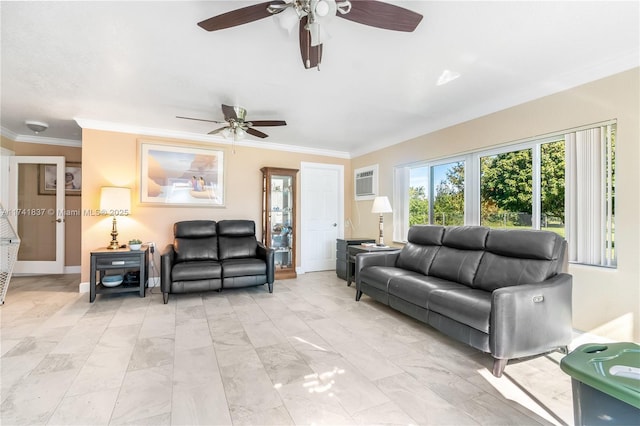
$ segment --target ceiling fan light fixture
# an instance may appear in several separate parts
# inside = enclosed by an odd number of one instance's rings
[[[234,133],[235,135],[235,141],[243,139],[245,137],[246,133],[242,128],[238,127],[235,131]]]
[[[279,14],[275,15],[275,19],[278,24],[282,29],[286,30],[289,35],[290,35],[296,27],[299,21],[300,17],[296,12],[296,10],[292,8],[288,8],[288,9]]]
[[[30,120],[26,120],[25,125],[36,134],[43,132],[48,129],[49,125],[47,123],[38,121]]]
[[[327,16],[327,15],[330,11],[330,7],[328,2],[324,0],[319,0],[316,5],[315,8],[315,14],[321,17]]]

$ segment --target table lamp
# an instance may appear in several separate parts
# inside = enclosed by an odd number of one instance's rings
[[[388,197],[384,196],[380,196],[375,198],[373,204],[371,212],[374,213],[379,213],[379,246],[384,246],[383,229],[383,213],[392,213],[392,209]]]
[[[113,216],[111,236],[113,237],[107,248],[110,249],[119,249],[119,244],[117,238],[118,234],[116,216],[121,216],[130,214],[131,204],[131,193],[130,188],[118,187],[101,187],[100,210],[103,214],[107,214]]]

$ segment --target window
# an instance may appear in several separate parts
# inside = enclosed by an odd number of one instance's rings
[[[533,186],[532,181],[532,149],[523,149],[525,150],[512,151],[499,154],[480,157],[480,168],[481,172],[480,181],[481,200],[480,205],[481,212],[480,225],[496,228],[532,227]]]
[[[500,148],[475,152],[459,157],[396,167],[394,177],[394,241],[405,241],[409,226],[422,223],[447,225],[478,224],[494,228],[524,228],[545,230],[558,233],[566,238],[569,244],[569,261],[602,266],[616,266],[615,239],[615,142],[616,125],[613,121],[505,146]]]
[[[432,177],[433,184],[431,188],[431,194],[433,194],[433,211],[431,223],[443,225],[464,225],[464,206],[465,200],[464,196],[465,174],[465,170],[464,161],[458,161],[431,167]]]

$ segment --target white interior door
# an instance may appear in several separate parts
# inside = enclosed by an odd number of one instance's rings
[[[65,158],[60,156],[14,156],[10,158],[9,175],[9,198],[8,215],[21,240],[17,260],[12,273],[46,274],[44,273],[59,274],[64,273],[65,225],[65,185],[58,185],[59,182],[65,182]]]
[[[330,270],[335,269],[336,263],[336,239],[344,236],[344,166],[336,165],[302,162],[301,167],[301,225],[302,229],[301,238],[301,262],[302,272]]]

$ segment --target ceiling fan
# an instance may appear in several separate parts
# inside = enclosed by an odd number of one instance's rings
[[[267,138],[267,134],[252,128],[252,126],[282,126],[286,125],[286,121],[280,120],[268,120],[246,121],[246,109],[238,106],[232,106],[221,104],[225,122],[188,117],[176,116],[176,118],[215,123],[227,123],[227,125],[211,131],[207,134],[214,134],[221,133],[226,137],[230,137],[234,140],[242,139],[246,133],[261,138]]]
[[[208,31],[214,31],[232,27],[255,21],[272,16],[278,16],[281,25],[290,30],[299,21],[299,34],[300,48],[303,64],[307,69],[319,66],[321,62],[323,43],[328,37],[326,26],[336,16],[366,25],[384,29],[407,32],[413,32],[422,19],[422,15],[404,8],[375,0],[274,0],[231,11],[199,22],[199,26]]]

